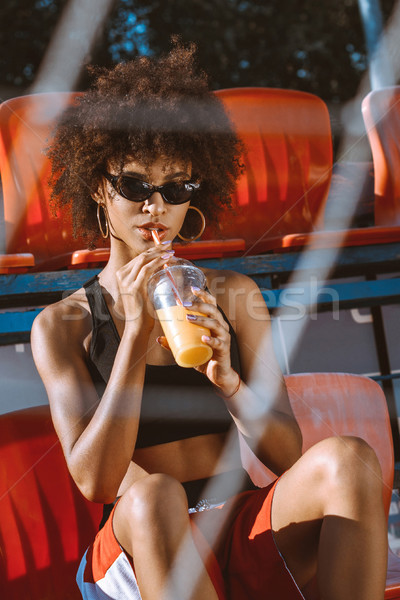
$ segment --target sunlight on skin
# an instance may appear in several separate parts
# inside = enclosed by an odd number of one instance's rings
[[[319,267],[313,270],[313,275],[320,283],[320,287],[327,287],[331,270],[335,264],[343,241],[362,192],[362,182],[358,181],[358,185],[353,185],[349,191],[346,204],[341,214],[341,222],[333,241],[332,247],[324,251],[324,257]],[[290,321],[290,325],[285,330],[285,339],[288,365],[295,353],[307,326],[311,312],[318,298],[318,286],[310,286],[309,290],[310,306],[308,313],[301,318]],[[174,581],[179,581],[179,572],[184,572],[187,561],[187,553],[190,532],[183,542],[180,551],[175,561],[175,566],[171,573],[164,600],[171,600],[174,596]],[[312,252],[318,250],[318,245],[317,241],[312,241],[304,250],[298,264],[298,268],[292,275],[288,282],[288,287],[304,287],[304,276],[302,272],[310,262]],[[341,160],[345,160],[352,147],[348,147],[348,137],[345,132],[351,127],[350,121],[345,122],[341,155]],[[181,600],[190,600],[200,573],[192,573],[192,586],[187,588]],[[204,492],[204,497],[213,497],[216,484],[207,486]],[[273,317],[285,320],[285,308],[278,308]],[[256,374],[252,374],[247,382],[250,387],[257,387]],[[216,540],[224,523],[219,523],[220,527],[214,531],[214,540]],[[272,402],[275,394],[280,392],[277,384],[270,396]],[[233,431],[225,449],[224,456],[229,452],[229,445],[232,441]],[[362,140],[367,134],[364,130],[358,141]],[[254,351],[262,356],[263,352],[261,348]],[[264,412],[268,411],[269,406],[264,405]],[[400,18],[400,1],[397,7]],[[240,481],[236,482],[239,490]],[[334,182],[330,188],[334,190]],[[220,486],[217,493],[220,493]],[[278,377],[274,378],[278,382]]]
[[[85,57],[89,52],[96,38],[96,33],[106,18],[112,4],[112,0],[71,0],[64,11],[61,22],[50,43],[37,78],[30,92],[45,91],[55,89],[57,81],[61,80],[63,89],[72,91],[80,74]],[[342,231],[338,232],[335,247],[326,252],[323,264],[312,274],[324,285],[337,258],[338,251],[362,190],[352,188],[352,195],[347,204],[347,210],[342,215]],[[291,322],[286,332],[288,365],[304,333],[308,320],[307,315],[302,318]],[[187,551],[190,531],[187,538],[182,544],[181,549],[175,561],[177,566],[170,574],[170,589],[174,589],[174,581],[179,580],[181,572],[188,570]],[[180,600],[190,599],[200,573],[191,572],[191,587],[185,582],[184,595],[180,589]],[[234,425],[227,439],[227,444],[219,462],[222,464],[231,451],[236,436]],[[221,494],[220,485],[209,484],[204,491],[205,498]],[[299,266],[305,268],[310,258],[310,253],[317,248],[311,244],[303,253]],[[302,277],[297,270],[292,276],[287,285],[296,287],[302,285]],[[279,393],[279,377],[271,376],[271,383],[276,385],[269,395],[271,403],[275,394]],[[346,130],[344,135],[345,143],[340,157],[344,160],[351,149],[346,146]],[[257,388],[257,374],[253,374],[247,383],[252,388]],[[260,416],[269,410],[270,402],[260,405]],[[281,319],[285,319],[285,309],[278,309],[276,315]],[[73,44],[69,35],[71,31],[78,32]],[[263,348],[253,349],[258,355],[263,356]],[[318,292],[316,287],[312,300],[316,301]],[[173,592],[167,592],[166,597],[173,598]],[[350,127],[349,119],[345,124],[345,130]],[[217,539],[219,530],[215,529],[214,535]],[[400,15],[399,4],[396,9],[396,14]],[[241,482],[238,475],[237,488]],[[64,59],[68,55],[68,62]],[[221,529],[224,523],[220,523]]]

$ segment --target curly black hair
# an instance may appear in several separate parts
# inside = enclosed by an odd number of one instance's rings
[[[192,164],[192,179],[202,182],[200,188],[192,198],[192,204],[200,208],[209,220],[215,220],[219,210],[229,205],[236,181],[242,170],[240,159],[243,147],[220,100],[210,91],[206,74],[198,68],[195,58],[196,48],[193,43],[185,47],[176,39],[170,53],[157,58],[140,57],[109,69],[94,67],[89,68],[96,79],[90,90],[76,98],[75,103],[67,108],[55,129],[53,141],[47,153],[52,162],[51,186],[53,204],[71,208],[75,235],[84,235],[91,244],[98,236],[96,205],[91,196],[97,189],[110,162],[121,167],[129,160],[134,160],[148,167],[160,156]],[[191,236],[190,231],[185,230],[185,236]]]

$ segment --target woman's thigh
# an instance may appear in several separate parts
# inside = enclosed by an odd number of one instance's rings
[[[271,512],[271,524],[276,544],[300,589],[316,574],[318,545],[323,516],[319,499],[320,493],[317,477],[310,473],[308,456],[304,455],[279,480],[275,489]]]
[[[359,519],[358,506],[367,504],[359,501],[368,497],[381,495],[379,480],[379,465],[372,449],[362,440],[352,437],[332,437],[318,443],[309,449],[281,478],[276,487],[272,505],[271,518],[275,541],[287,564],[299,586],[303,587],[316,573],[318,552],[322,522],[325,515],[330,514],[349,519]]]

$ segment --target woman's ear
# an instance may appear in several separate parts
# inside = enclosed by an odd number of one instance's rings
[[[91,194],[93,200],[98,204],[105,204],[106,200],[105,189],[104,191],[103,186],[101,183],[98,188],[95,192]]]
[[[99,180],[97,189],[91,195],[92,199],[98,204],[105,204],[106,202],[107,195],[106,190],[106,183],[104,179],[105,178],[103,178]]]

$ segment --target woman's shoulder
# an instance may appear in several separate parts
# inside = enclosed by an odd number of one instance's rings
[[[254,297],[259,295],[259,289],[257,285],[251,278],[244,274],[229,270],[215,270],[209,269],[204,271],[207,277],[208,289],[215,298],[218,305],[223,311],[236,332],[248,319],[248,304],[253,302]]]
[[[43,340],[65,342],[82,341],[91,329],[91,324],[90,311],[85,292],[83,287],[62,299],[45,307],[34,320],[32,328],[32,339],[39,337]]]
[[[238,293],[242,292],[247,293],[253,289],[258,289],[254,281],[248,276],[242,273],[230,270],[214,269],[203,269],[207,279],[208,289],[216,296],[222,296],[230,292],[228,290],[234,290]]]

